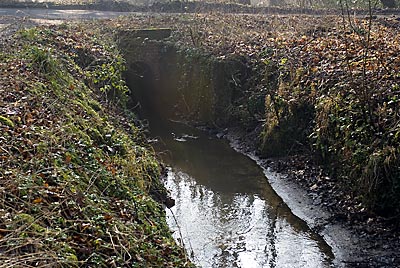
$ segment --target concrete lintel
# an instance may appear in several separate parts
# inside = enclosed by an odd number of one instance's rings
[[[153,29],[142,29],[126,30],[122,30],[121,33],[122,35],[131,37],[136,38],[134,37],[147,38],[151,40],[162,40],[166,38],[170,37],[172,30],[169,28],[155,28]]]

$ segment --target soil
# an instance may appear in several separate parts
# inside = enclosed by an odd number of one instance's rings
[[[399,222],[370,213],[367,209],[361,206],[360,202],[343,189],[338,188],[334,178],[328,177],[322,167],[315,163],[308,154],[286,156],[279,158],[263,159],[257,156],[256,144],[253,142],[258,139],[259,132],[257,129],[249,133],[239,128],[235,127],[219,131],[216,135],[221,138],[225,138],[229,140],[233,148],[255,160],[265,171],[266,176],[274,189],[284,200],[296,215],[305,220],[310,227],[324,237],[335,253],[338,267],[400,267],[400,257],[398,253],[400,246],[400,235]]]

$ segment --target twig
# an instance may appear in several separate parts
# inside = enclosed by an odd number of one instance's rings
[[[171,208],[168,208],[174,220],[177,227],[180,239],[180,243],[184,252],[186,260],[189,260],[188,253],[185,247],[185,243],[184,242],[183,237],[180,226],[179,225],[176,217]],[[191,252],[191,256],[193,257],[193,248],[189,239],[189,244]]]
[[[0,146],[0,149],[7,153],[9,156],[13,156],[12,155],[9,151],[4,148]]]

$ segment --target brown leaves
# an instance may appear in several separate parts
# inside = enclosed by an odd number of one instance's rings
[[[39,198],[37,198],[32,201],[34,205],[35,204],[38,204],[43,202],[43,200],[40,196]]]
[[[69,154],[65,156],[65,162],[66,164],[70,164],[71,162],[71,158],[72,160],[71,154],[70,156]]]
[[[140,191],[145,198],[134,195],[138,188],[136,178],[153,178],[156,174],[133,164],[139,139],[137,131],[130,131],[134,123],[117,105],[107,101],[107,109],[103,110],[100,103],[105,102],[104,94],[84,82],[83,77],[91,79],[80,66],[95,68],[104,63],[115,71],[123,62],[114,58],[120,56],[104,35],[98,39],[87,24],[84,26],[40,27],[22,31],[0,49],[0,115],[11,121],[0,125],[0,247],[3,253],[1,259],[10,258],[14,248],[22,249],[34,240],[38,256],[44,255],[45,251],[58,260],[58,264],[72,266],[84,261],[89,266],[97,267],[105,264],[119,266],[130,263],[130,258],[138,254],[143,259],[151,259],[153,267],[170,267],[165,263],[176,262],[180,268],[190,264],[181,265],[175,254],[179,251],[169,239],[171,250],[162,250],[156,244],[163,240],[152,238],[167,232],[160,213],[144,191]],[[126,149],[126,156],[114,153],[114,140],[105,135],[116,129],[115,139]],[[156,160],[143,148],[141,158],[144,162]],[[48,73],[42,65],[53,59],[56,67]],[[139,250],[144,242],[150,249],[145,255]],[[39,63],[40,72],[30,66],[31,62]],[[18,215],[26,215],[23,222]],[[47,265],[34,260],[36,265]],[[99,257],[91,258],[93,251]],[[26,262],[16,261],[16,265]],[[155,258],[160,255],[165,258]]]

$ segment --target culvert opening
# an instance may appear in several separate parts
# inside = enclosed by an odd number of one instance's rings
[[[166,74],[168,71],[162,71],[160,76],[160,70],[166,67],[143,61],[136,61],[130,64],[125,76],[127,84],[131,91],[132,107],[139,107],[139,113],[145,117],[157,117],[164,120],[169,119],[177,119],[179,114],[180,114],[178,92],[176,82],[179,79],[170,73]]]
[[[131,91],[131,98],[132,102],[131,107],[139,107],[138,112],[148,111],[152,110],[155,105],[154,103],[155,85],[155,76],[153,71],[150,66],[146,63],[142,61],[137,61],[130,64],[126,73],[126,80],[127,84]]]

